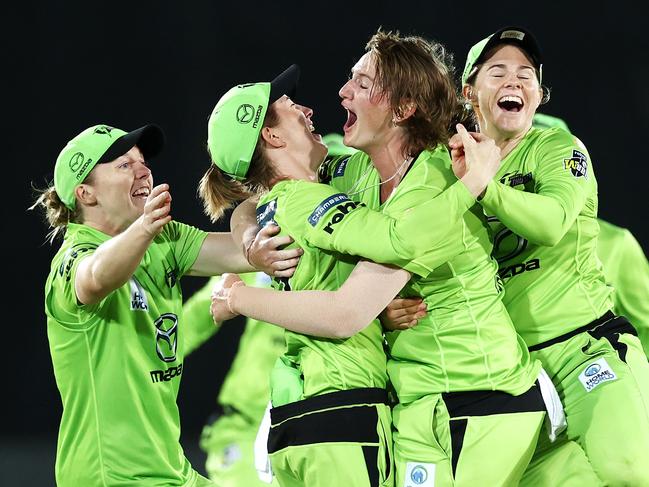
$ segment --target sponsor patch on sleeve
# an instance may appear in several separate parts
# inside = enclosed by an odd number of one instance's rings
[[[320,219],[324,215],[330,210],[340,204],[346,201],[350,201],[346,194],[342,193],[338,193],[329,197],[324,200],[313,210],[312,214],[308,217],[308,221],[311,225],[311,226],[315,227]]]
[[[587,177],[588,161],[586,155],[579,150],[573,149],[572,157],[564,159],[564,168],[570,171],[572,175],[576,178],[583,177],[585,180]]]
[[[274,216],[276,212],[277,206],[277,200],[275,199],[263,205],[258,207],[256,211],[256,216],[257,222],[259,226],[263,227],[270,224],[277,224],[274,220]]]
[[[68,250],[58,270],[60,276],[65,276],[65,280],[68,281],[71,279],[71,272],[78,258],[85,255],[89,252],[93,252],[97,249],[97,244],[91,243],[79,243],[81,244],[76,244]]]
[[[435,483],[435,471],[436,465],[432,463],[412,462],[407,462],[404,480],[403,487],[434,487]]]
[[[333,177],[341,177],[344,175],[345,169],[349,160],[349,156],[340,161],[337,165],[333,173]]]
[[[588,364],[578,377],[587,392],[591,392],[596,387],[604,382],[615,380],[618,378],[607,362],[605,358],[601,358]]]

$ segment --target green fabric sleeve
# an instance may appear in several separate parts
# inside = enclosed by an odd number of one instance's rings
[[[395,265],[407,269],[411,261],[418,256],[428,252],[442,241],[450,229],[475,202],[474,197],[459,180],[446,191],[440,192],[436,197],[431,190],[431,197],[417,200],[423,202],[405,209],[398,218],[394,218],[349,200],[344,193],[336,193],[332,187],[304,182],[294,185],[293,194],[286,197],[285,210],[295,216],[301,212],[305,240],[314,247],[362,257],[376,262]]]
[[[535,174],[535,193],[520,191],[495,180],[490,183],[481,202],[487,214],[494,215],[506,226],[519,236],[539,245],[552,246],[559,242],[573,224],[584,205],[588,192],[588,186],[593,178],[585,148],[572,136],[566,132],[560,131],[538,144],[530,157],[535,157],[538,162],[537,170]],[[575,169],[574,164],[581,163],[586,165]]]

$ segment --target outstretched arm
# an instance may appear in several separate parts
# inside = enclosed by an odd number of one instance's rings
[[[230,232],[210,232],[204,240],[198,255],[188,274],[196,276],[208,276],[219,275],[226,272],[252,272],[254,269],[247,261],[239,246],[233,241],[232,236]]]
[[[212,311],[216,319],[221,319],[219,314],[228,311],[233,314],[242,314],[260,320],[275,324],[291,331],[309,335],[330,338],[346,338],[354,335],[371,323],[410,279],[410,273],[402,269],[382,265],[366,261],[358,262],[352,273],[337,291],[308,290],[302,291],[279,291],[235,285],[227,289],[219,296],[213,296]]]
[[[162,230],[165,225],[170,221],[171,197],[168,184],[161,184],[153,188],[146,201],[143,214],[123,232],[100,245],[92,254],[80,261],[75,276],[74,282],[77,299],[85,305],[96,304],[113,291],[128,281],[135,271],[152,241]]]

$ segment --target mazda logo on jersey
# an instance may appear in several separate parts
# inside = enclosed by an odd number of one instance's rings
[[[156,351],[159,358],[165,362],[172,362],[176,360],[177,344],[177,338],[178,320],[176,315],[172,313],[165,313],[158,317],[154,323],[156,330]]]

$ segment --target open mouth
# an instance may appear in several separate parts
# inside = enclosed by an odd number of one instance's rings
[[[517,113],[517,112],[521,111],[524,106],[524,103],[520,97],[516,96],[504,96],[499,99],[497,103],[500,108],[505,111],[509,112],[513,112]]]
[[[343,127],[343,129],[345,132],[349,130],[356,123],[357,119],[357,115],[353,112],[351,110],[347,110],[347,115],[348,117]]]
[[[146,199],[149,195],[150,191],[148,187],[141,187],[132,193],[132,197],[137,198],[141,198]]]
[[[309,120],[308,123],[308,129],[311,134],[312,137],[317,141],[321,141],[322,137],[321,138],[321,134],[315,132],[315,128],[312,122],[312,121]]]

